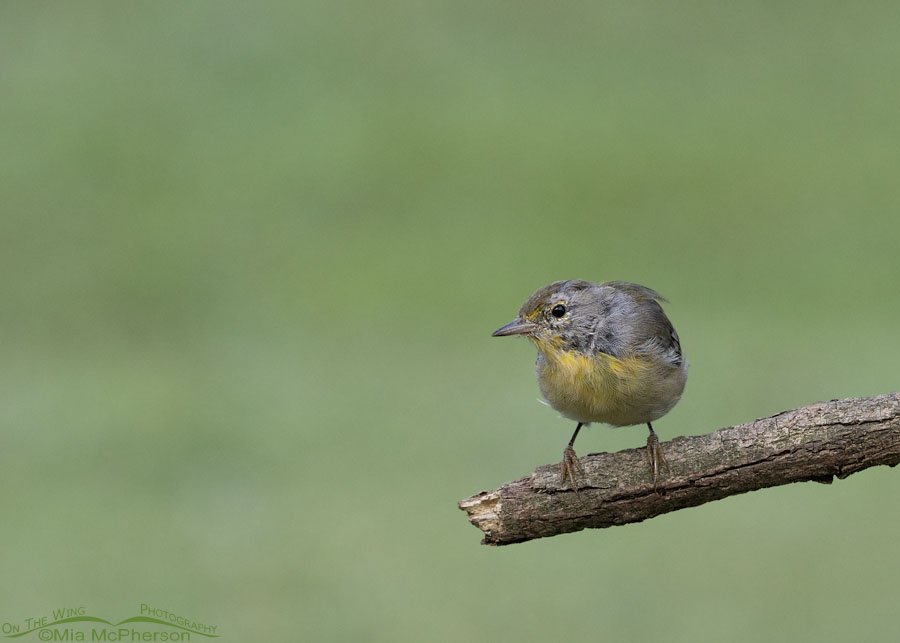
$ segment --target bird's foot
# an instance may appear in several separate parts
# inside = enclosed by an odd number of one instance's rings
[[[660,471],[663,466],[667,473],[671,474],[670,468],[663,455],[657,435],[652,430],[647,439],[647,453],[648,461],[652,474],[653,489],[657,489],[660,478]]]
[[[561,484],[565,485],[567,481],[570,483],[572,490],[578,493],[579,479],[586,480],[585,472],[573,448],[570,444],[564,451],[563,459],[561,463]]]

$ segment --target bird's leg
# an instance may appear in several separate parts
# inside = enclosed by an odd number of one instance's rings
[[[652,472],[652,479],[655,490],[658,484],[661,465],[664,466],[667,472],[671,473],[668,465],[662,453],[657,435],[654,431],[652,425],[648,421],[647,425],[649,429],[650,433],[647,439],[647,452],[649,464]]]
[[[573,448],[574,442],[583,424],[579,422],[573,435],[564,451],[564,456],[561,465],[561,481],[563,485],[569,480],[572,488],[577,494],[578,486],[578,478],[585,478],[585,472]]]

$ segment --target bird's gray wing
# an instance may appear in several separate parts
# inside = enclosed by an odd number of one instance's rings
[[[622,333],[626,338],[627,346],[620,347],[617,352],[644,355],[660,358],[673,365],[680,366],[683,361],[682,349],[678,335],[659,303],[666,300],[656,291],[641,285],[624,282],[606,282],[603,286],[609,286],[628,297],[630,305],[623,313],[627,314],[627,332]]]

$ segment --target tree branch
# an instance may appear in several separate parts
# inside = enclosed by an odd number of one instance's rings
[[[818,403],[700,436],[680,437],[661,445],[671,471],[663,470],[657,491],[652,486],[645,448],[609,453],[591,454],[581,459],[586,479],[577,494],[560,481],[559,463],[539,467],[532,475],[460,501],[458,507],[468,513],[469,521],[484,532],[483,544],[504,545],[591,528],[599,528],[638,522],[661,514],[750,491],[802,481],[831,482],[875,465],[896,466],[900,460],[900,392],[868,398],[852,398]]]

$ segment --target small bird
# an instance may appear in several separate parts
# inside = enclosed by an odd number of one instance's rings
[[[619,427],[646,423],[650,431],[647,441],[648,458],[654,488],[659,480],[660,466],[666,464],[651,422],[665,415],[680,400],[687,378],[687,363],[683,355],[678,335],[658,302],[666,300],[654,290],[637,284],[615,281],[596,284],[581,280],[556,281],[537,290],[522,306],[516,319],[495,331],[492,336],[524,335],[537,346],[536,373],[541,393],[550,405],[564,416],[577,422],[577,427],[564,452],[561,467],[562,482],[570,481],[573,491],[578,489],[576,476],[585,476],[574,450],[574,442],[582,426],[596,421]]]

